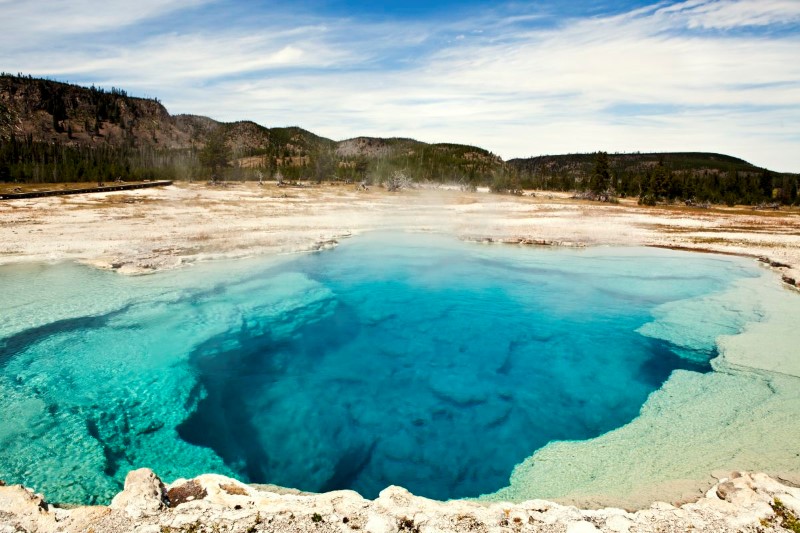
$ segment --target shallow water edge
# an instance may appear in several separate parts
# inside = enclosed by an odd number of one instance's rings
[[[696,302],[699,310],[713,306],[741,315],[744,333],[719,337],[719,356],[712,362],[716,371],[708,374],[676,370],[661,389],[652,394],[642,409],[640,416],[627,425],[590,441],[552,443],[526,460],[515,469],[510,486],[485,498],[521,500],[557,494],[568,500],[598,505],[612,503],[628,507],[643,505],[672,493],[684,498],[710,483],[707,473],[727,469],[756,469],[791,477],[798,471],[798,456],[792,456],[792,442],[799,442],[792,422],[799,415],[795,364],[797,358],[791,347],[799,345],[790,325],[797,322],[796,303],[786,298],[797,298],[776,285],[768,272],[761,277],[743,280],[714,302]],[[646,331],[650,337],[679,344],[687,332],[681,316],[666,308],[659,310],[660,331]],[[166,283],[164,288],[153,290],[163,302],[175,297]],[[140,281],[158,286],[155,276]],[[757,317],[746,316],[754,307],[760,311]],[[663,449],[680,449],[678,454],[664,454]],[[108,307],[115,308],[125,303],[120,299]],[[99,313],[104,302],[92,302]],[[756,351],[768,340],[770,349]],[[786,430],[776,436],[775,427]],[[695,348],[689,342],[687,350]]]
[[[800,303],[795,292],[783,286],[773,273],[765,269],[758,278],[738,281],[729,291],[714,296],[714,305],[724,313],[740,313],[744,310],[756,310],[757,320],[747,320],[741,333],[716,337],[719,354],[711,363],[715,370],[707,375],[676,370],[663,386],[652,394],[632,422],[597,438],[581,442],[555,442],[538,451],[515,468],[509,487],[482,498],[489,501],[541,498],[583,506],[599,507],[609,505],[641,510],[657,499],[678,502],[694,501],[718,480],[734,470],[762,471],[800,487],[800,330]],[[661,330],[652,334],[679,337],[691,343],[693,324],[717,318],[678,314],[678,305],[669,304],[661,321]]]

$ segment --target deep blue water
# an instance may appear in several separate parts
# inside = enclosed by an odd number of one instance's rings
[[[203,265],[188,270],[132,279],[70,265],[0,269],[0,290],[10,298],[0,328],[0,478],[29,484],[65,501],[101,501],[114,494],[130,467],[150,466],[166,478],[216,471],[251,482],[271,483],[313,491],[351,488],[370,498],[390,484],[402,485],[417,494],[439,499],[475,496],[505,487],[513,466],[552,440],[590,439],[634,419],[646,398],[678,368],[707,372],[714,345],[699,347],[688,357],[669,343],[637,334],[658,305],[717,292],[755,271],[741,260],[650,249],[553,250],[467,244],[437,235],[375,234],[350,239],[334,250],[280,261],[265,259]],[[48,290],[31,291],[32,275]]]

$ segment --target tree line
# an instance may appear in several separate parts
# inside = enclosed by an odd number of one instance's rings
[[[160,150],[148,147],[116,146],[107,145],[91,146],[72,145],[38,142],[28,136],[22,139],[16,137],[0,142],[0,182],[54,183],[77,182],[104,182],[119,178],[126,181],[187,179],[196,176],[200,176],[202,172],[196,155],[190,151]]]
[[[226,142],[224,130],[209,136],[203,148],[170,150],[144,146],[114,146],[106,144],[90,146],[37,142],[30,136],[0,141],[0,182],[22,182],[43,183],[108,181],[118,178],[125,180],[174,180],[187,179],[250,180],[282,178],[287,180],[350,181],[372,184],[383,183],[399,171],[412,182],[458,183],[466,187],[489,186],[494,192],[516,192],[526,189],[569,191],[586,191],[596,196],[636,197],[643,203],[686,201],[751,205],[774,202],[788,205],[798,203],[798,175],[777,173],[754,167],[734,158],[718,160],[714,165],[706,159],[684,157],[628,158],[621,162],[604,152],[555,159],[541,158],[533,164],[504,163],[491,153],[457,145],[429,145],[418,143],[374,157],[336,155],[334,144],[289,151],[285,144],[271,143],[264,148],[235,153]],[[243,157],[259,157],[260,164],[243,167],[237,162]]]
[[[12,96],[7,102],[23,101],[27,109],[46,112],[52,119],[52,130],[29,118],[28,130],[38,127],[53,140],[35,140],[31,135],[14,137],[15,121],[11,106],[0,100],[0,181],[35,182],[57,182],[158,179],[209,179],[228,180],[273,179],[385,183],[399,173],[412,182],[443,182],[460,184],[467,189],[486,185],[494,192],[520,192],[525,189],[580,191],[596,198],[638,197],[642,203],[689,201],[733,204],[798,203],[798,174],[774,173],[730,156],[702,153],[638,154],[571,154],[504,161],[482,148],[452,144],[428,144],[408,139],[357,139],[350,142],[357,150],[337,150],[344,145],[297,128],[265,128],[249,121],[223,125],[199,116],[200,122],[170,117],[156,99],[135,99],[119,88],[80,87],[50,80],[1,73],[0,88]],[[178,128],[187,138],[181,148],[167,149],[159,146],[154,127]],[[106,131],[109,124],[116,125],[111,133]]]
[[[604,151],[593,154],[577,154],[558,156],[546,156],[510,162],[518,172],[520,185],[524,188],[566,191],[585,191],[596,196],[601,195],[639,198],[641,203],[652,205],[658,202],[682,201],[704,203],[754,205],[766,203],[798,204],[798,183],[800,176],[796,174],[778,173],[756,167],[736,158],[715,154],[694,153],[650,154],[609,154]]]

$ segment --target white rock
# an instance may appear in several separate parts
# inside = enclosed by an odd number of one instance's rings
[[[121,510],[128,514],[131,518],[140,518],[154,515],[166,508],[165,499],[165,488],[162,482],[150,469],[143,468],[129,472],[126,478],[123,491],[114,497],[109,507],[112,509]]]
[[[579,522],[573,522],[567,525],[566,533],[596,533],[600,531],[591,523],[584,521]]]
[[[96,533],[159,533],[163,527],[179,529],[236,533],[251,531],[283,533],[316,533],[323,531],[382,533],[408,532],[439,533],[528,531],[580,533],[632,533],[655,531],[755,531],[762,529],[762,519],[775,520],[770,505],[777,496],[790,511],[800,506],[800,489],[784,485],[767,476],[744,473],[716,485],[714,489],[696,502],[677,507],[667,504],[656,504],[635,513],[613,508],[585,511],[547,501],[534,500],[517,504],[506,502],[490,503],[457,500],[442,502],[415,496],[401,487],[388,487],[375,501],[366,500],[350,490],[320,494],[278,493],[249,486],[222,476],[206,475],[173,483],[173,489],[189,483],[203,488],[208,494],[173,507],[166,506],[164,486],[151,470],[142,469],[129,473],[123,492],[116,496],[110,507],[82,507],[71,509],[53,509],[34,493],[19,486],[0,488],[0,533],[23,531],[46,533],[77,533],[92,530]]]
[[[368,519],[364,529],[368,533],[388,533],[395,530],[394,526],[384,517],[376,514],[371,514]]]
[[[134,533],[160,533],[161,529],[159,525],[145,525],[137,527],[134,531]]]
[[[615,533],[628,533],[633,523],[631,520],[624,516],[620,515],[616,515],[609,518],[606,522],[606,527],[611,531]]]

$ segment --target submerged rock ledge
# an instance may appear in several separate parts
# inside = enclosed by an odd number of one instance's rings
[[[376,500],[366,500],[353,491],[338,491],[321,494],[305,494],[248,485],[224,476],[208,474],[189,480],[179,479],[167,487],[150,469],[139,469],[128,473],[123,491],[116,496],[109,506],[62,508],[50,505],[41,496],[22,486],[0,486],[0,532],[136,532],[140,533],[259,532],[365,532],[369,533],[470,531],[478,532],[522,531],[567,533],[692,531],[725,532],[780,532],[797,526],[796,518],[800,513],[800,489],[787,486],[761,473],[732,473],[730,478],[722,479],[698,501],[677,507],[664,503],[654,503],[647,509],[630,513],[620,509],[583,510],[542,500],[532,500],[517,504],[501,502],[488,504],[462,500],[440,502],[412,495],[405,489],[393,486],[385,489]]]

